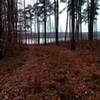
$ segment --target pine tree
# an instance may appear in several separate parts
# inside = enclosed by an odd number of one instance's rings
[[[100,0],[90,0],[92,1],[87,0],[87,6],[84,10],[83,15],[83,21],[86,23],[88,23],[88,40],[93,40],[93,25],[97,19],[96,16],[98,15],[99,5],[98,1]]]

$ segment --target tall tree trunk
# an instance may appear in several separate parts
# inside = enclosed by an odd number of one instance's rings
[[[68,30],[67,32],[68,28],[68,19],[69,21],[68,10],[66,14],[67,14],[66,22],[66,26],[65,35],[65,42],[67,40],[67,36]]]
[[[16,44],[17,42],[17,28],[18,16],[17,11],[18,9],[17,2],[18,4],[17,0],[15,2],[15,34]]]
[[[94,0],[91,0],[90,11],[90,17],[88,18],[90,18],[89,22],[90,20],[89,25],[89,37],[88,38],[89,40],[93,40],[93,28],[94,16]]]
[[[39,20],[39,16],[37,16],[37,26],[38,38],[38,44],[40,44],[40,26],[39,23],[40,25]]]
[[[30,24],[31,36],[30,34],[31,43],[31,45],[33,40],[32,29],[32,20],[30,16]]]
[[[72,8],[72,17],[71,15],[72,19],[72,30],[71,43],[71,50],[74,50],[75,48],[75,29],[74,31],[75,25],[74,26],[75,22],[75,10],[74,5],[75,7],[74,2],[74,0],[72,0],[71,6]]]
[[[76,29],[76,35],[77,33],[76,39],[79,40],[79,24],[80,26],[79,21],[80,17],[80,13],[79,10],[80,12],[79,8],[80,10],[79,0],[78,0],[77,7],[78,8],[77,11],[77,16]]]
[[[44,0],[44,40],[45,40],[44,44],[46,45],[47,44],[46,41],[46,1]]]
[[[36,34],[37,36],[37,32],[36,29],[37,31],[36,26],[36,20],[35,18],[34,27],[34,45],[37,41],[36,38],[37,40]]]
[[[15,37],[15,28],[14,30],[15,26],[15,22],[14,18],[15,14],[14,7],[15,7],[14,0],[11,0],[11,28],[12,26],[11,32],[12,40],[11,38],[11,43],[13,47],[12,49],[16,48],[15,47],[15,42],[16,44]]]
[[[88,40],[89,38],[89,26],[90,24],[89,25],[90,21],[90,17],[89,19],[90,14],[89,5],[89,1],[91,0],[87,0],[87,4],[88,12]]]
[[[55,31],[56,35],[55,39],[56,41],[56,45],[60,44],[59,43],[58,38],[58,31],[59,27],[58,29],[59,25],[58,26],[59,22],[58,24],[59,18],[59,1],[57,0],[58,1],[55,0]]]
[[[49,35],[49,39],[51,42],[51,16],[49,16],[49,21],[50,25],[49,28],[50,26]]]
[[[1,59],[3,55],[2,54],[2,0],[0,0],[0,59]]]
[[[8,51],[12,51],[10,50],[11,48],[11,36],[12,38],[11,33],[11,0],[8,0],[8,16],[7,14],[8,20],[8,29],[7,38],[6,36],[7,40],[6,44],[7,42],[6,50]]]
[[[81,40],[82,38],[82,19],[81,12],[81,8],[80,6],[79,13],[80,13],[79,16],[79,31],[80,35],[79,36]]]
[[[25,8],[25,4],[26,4],[25,0],[24,1],[24,22],[25,34],[24,33],[25,37],[24,35],[25,43],[26,44],[27,44],[27,40],[26,27],[26,19]]]

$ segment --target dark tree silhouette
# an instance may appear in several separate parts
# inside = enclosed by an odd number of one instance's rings
[[[93,40],[93,25],[94,13],[94,0],[91,0],[90,9],[90,16],[89,29],[89,37],[88,35],[89,40]]]
[[[2,57],[2,0],[0,0],[0,60]]]
[[[16,8],[17,10],[16,5],[16,0],[0,0],[0,56],[1,56],[7,53],[7,52],[12,53],[14,48],[15,48],[16,40],[16,34],[15,36],[16,33],[17,28],[16,30],[16,24],[17,22],[15,18],[17,17],[15,17],[16,15],[16,10],[17,12]]]
[[[99,6],[98,1],[100,0],[90,0],[90,3],[89,0],[87,0],[87,7],[88,8],[84,9],[83,16],[83,21],[87,23],[88,21],[88,38],[89,40],[93,40],[93,31],[94,33],[93,27],[94,29],[93,25],[96,21],[97,20],[96,16],[98,15]]]
[[[74,50],[75,48],[75,29],[74,31],[75,27],[75,10],[74,5],[75,7],[74,2],[74,0],[72,0],[71,3],[72,13],[71,18],[72,16],[72,30],[71,43],[71,49]]]
[[[79,37],[79,35],[81,35],[81,27],[82,21],[81,22],[82,18],[82,14],[81,9],[82,11],[82,7],[85,3],[85,0],[80,0],[82,1],[78,0],[77,1],[77,2],[74,0],[74,4],[75,14],[74,12],[75,16],[75,27],[74,25],[75,29],[75,37],[78,41]],[[72,14],[72,10],[71,3],[73,1],[69,0],[68,1],[68,12],[70,12],[70,16]],[[80,33],[80,34],[79,34],[79,33]]]
[[[44,36],[45,42],[44,42],[46,46],[46,0],[43,1],[44,11]]]
[[[57,46],[58,44],[58,37],[59,25],[59,4],[58,0],[54,0],[55,8],[54,6],[55,18],[55,31],[56,37],[55,38]]]

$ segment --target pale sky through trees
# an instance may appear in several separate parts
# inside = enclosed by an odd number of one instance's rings
[[[59,31],[65,31],[66,27],[66,18],[67,14],[66,16],[66,11],[67,10],[63,11],[63,13],[59,15]],[[100,9],[99,12],[98,10],[99,14],[97,17],[97,31],[100,31]],[[25,0],[25,1],[26,5],[27,6],[29,4],[33,5],[33,3],[34,3],[38,0]],[[59,1],[59,11],[61,11],[65,6],[66,8],[66,4],[65,3],[61,3],[60,0]],[[87,32],[88,28],[88,25],[84,23],[82,25],[82,30],[83,32]],[[52,15],[51,19],[52,18],[52,22],[55,22],[53,20],[54,20]],[[24,0],[18,0],[22,2],[24,1]],[[52,27],[54,26],[53,24]],[[52,1],[54,0],[50,0]],[[100,2],[99,1],[99,3],[100,3]]]

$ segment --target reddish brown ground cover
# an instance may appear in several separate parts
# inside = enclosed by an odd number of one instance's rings
[[[86,41],[80,41],[80,43],[77,43],[77,49],[73,51],[72,51],[68,48],[68,44],[64,43],[61,43],[58,47],[54,44],[50,44],[45,46],[44,45],[34,46],[24,46],[20,49],[16,49],[14,56],[10,56],[5,58],[0,61],[0,100],[84,100],[99,100],[100,94],[100,41],[94,41],[91,45]]]

